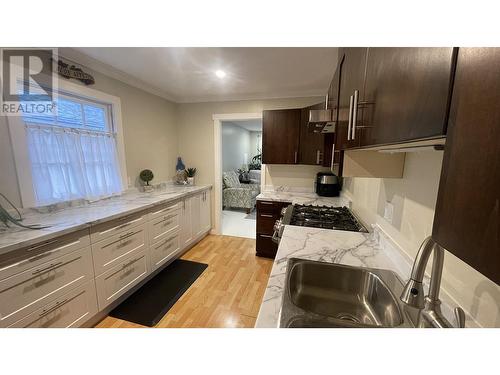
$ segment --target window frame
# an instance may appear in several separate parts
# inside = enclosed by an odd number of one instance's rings
[[[110,128],[109,133],[115,133],[116,147],[122,185],[124,191],[128,185],[128,179],[126,166],[124,142],[121,109],[121,98],[87,87],[83,86],[67,81],[59,79],[58,86],[58,91],[65,95],[74,96],[76,100],[87,100],[101,103],[109,106],[110,119],[108,119]],[[33,181],[28,147],[24,121],[22,116],[9,116],[7,119],[13,152],[18,184],[23,208],[37,207],[35,198]],[[81,129],[85,131],[88,129]]]

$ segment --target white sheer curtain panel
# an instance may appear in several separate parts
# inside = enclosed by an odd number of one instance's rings
[[[33,184],[37,205],[41,206],[58,202],[79,199],[86,199],[93,200],[110,196],[121,193],[122,186],[114,136],[104,132],[75,129],[67,129],[55,126],[49,126],[33,124],[26,124],[26,133],[32,168]]]

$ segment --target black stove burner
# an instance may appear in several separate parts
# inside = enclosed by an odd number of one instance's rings
[[[290,225],[342,230],[350,231],[365,232],[366,230],[356,219],[347,207],[308,206],[300,205],[295,205],[293,208]]]

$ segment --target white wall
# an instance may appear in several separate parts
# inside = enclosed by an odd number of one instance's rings
[[[250,131],[250,153],[249,158],[250,156],[250,163],[252,158],[261,152],[262,148],[262,132],[260,131]]]
[[[250,152],[251,143],[250,132],[247,130],[231,122],[222,122],[221,132],[222,136],[222,165],[223,171],[227,171],[236,170],[243,167],[244,163],[246,165],[251,157]]]
[[[353,198],[353,208],[367,224],[378,224],[401,248],[405,250],[409,258],[414,259],[422,241],[432,233],[433,220],[442,163],[443,152],[431,151],[423,151],[412,153],[407,153],[405,163],[404,178],[397,179],[345,178],[344,183],[344,192]],[[445,291],[463,308],[470,313],[477,323],[485,327],[500,327],[500,287],[465,263],[450,253],[446,251],[442,285]],[[384,207],[387,200],[394,205],[394,216],[391,223],[384,219]]]
[[[175,173],[175,165],[178,148],[177,126],[175,121],[176,117],[176,104],[91,70],[87,69],[95,78],[96,84],[89,87],[121,98],[121,102],[126,164],[127,164],[127,174],[131,181],[132,185],[136,185],[139,172],[146,168],[151,169],[155,175],[154,181],[170,180]],[[9,135],[7,119],[0,115],[0,170],[1,174],[0,183],[0,191],[8,197],[16,206],[20,207],[21,203],[19,190],[11,144]],[[78,81],[71,81],[78,84]]]
[[[266,187],[274,187],[285,186],[306,189],[311,192],[314,191],[314,183],[317,171],[329,171],[329,168],[319,166],[301,165],[266,165],[264,169],[264,179]]]

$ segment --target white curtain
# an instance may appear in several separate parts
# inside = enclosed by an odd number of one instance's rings
[[[114,136],[104,132],[69,129],[53,126],[26,124],[26,130],[29,152],[31,161],[34,191],[37,205],[45,205],[63,201],[78,199],[87,199],[92,200],[110,196],[121,192],[122,188]]]

